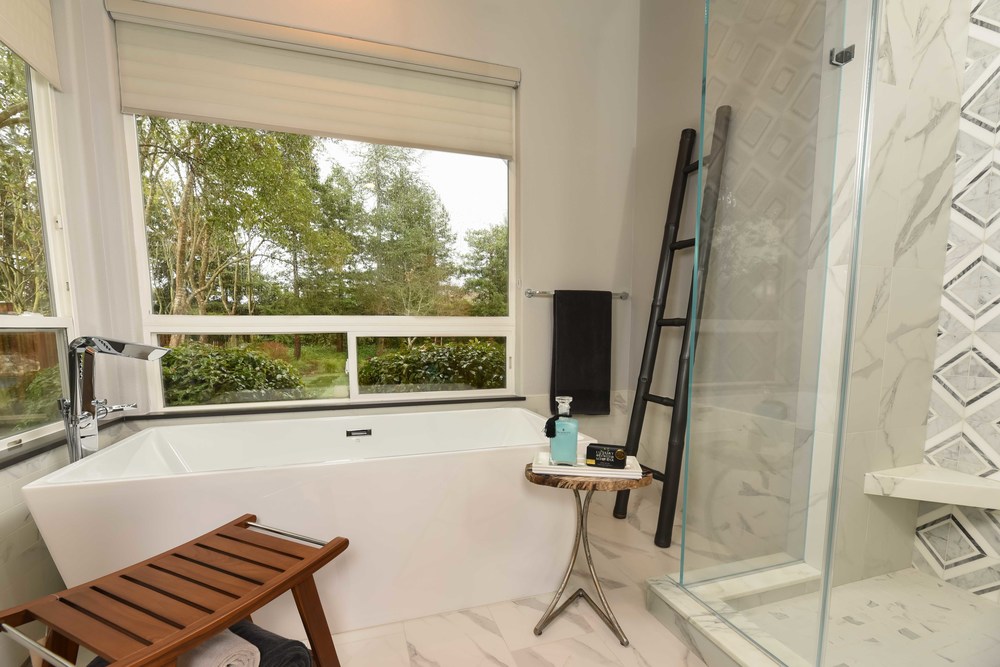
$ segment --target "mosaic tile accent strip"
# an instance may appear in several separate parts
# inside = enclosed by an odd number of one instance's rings
[[[948,514],[917,527],[917,538],[942,570],[946,570],[973,562],[986,557],[986,553],[953,514]]]
[[[971,10],[955,174],[937,344],[932,400],[928,417],[927,462],[987,477],[1000,477],[1000,339],[1000,164],[998,160],[1000,117],[1000,6],[995,0],[974,0]]]
[[[953,193],[931,400],[924,457],[927,463],[982,477],[1000,480],[1000,2],[996,0],[972,0]],[[1000,602],[1000,514],[993,510],[951,506],[922,507],[914,544],[914,565],[960,587]]]

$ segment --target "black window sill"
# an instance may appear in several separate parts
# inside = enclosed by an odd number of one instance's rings
[[[101,422],[103,428],[119,422],[181,419],[195,417],[231,416],[333,411],[384,408],[508,402],[526,401],[524,396],[510,395],[471,398],[434,399],[359,403],[328,405],[310,405],[259,407],[252,408],[220,405],[217,409],[186,410],[182,409],[136,415],[127,414],[115,416]],[[28,443],[17,448],[0,453],[0,470],[24,461],[62,446],[67,446],[64,432],[59,432],[33,439]]]
[[[182,417],[194,417],[261,414],[273,414],[303,412],[338,411],[347,410],[422,406],[507,402],[527,400],[522,396],[511,395],[465,398],[410,400],[400,401],[358,402],[336,404],[283,406],[279,404],[266,407],[248,407],[220,405],[216,408],[192,410],[181,408],[146,414],[131,418],[136,419],[168,419]]]

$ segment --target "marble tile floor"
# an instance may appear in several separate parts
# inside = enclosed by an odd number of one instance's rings
[[[706,667],[704,662],[691,651],[645,608],[646,580],[679,571],[679,526],[675,528],[675,546],[660,550],[652,541],[658,509],[658,488],[632,494],[629,519],[620,521],[610,516],[615,494],[602,493],[595,496],[589,521],[592,555],[609,602],[631,643],[625,648],[584,601],[579,601],[548,626],[540,638],[532,631],[551,599],[551,594],[499,602],[485,606],[342,633],[333,637],[343,667]],[[592,587],[582,549],[567,591],[583,586],[589,591]],[[93,656],[82,650],[77,665],[86,665]]]
[[[1000,605],[953,586],[915,569],[908,569],[839,586],[833,592],[828,633],[827,664],[833,667],[884,667],[888,665],[994,667],[1000,663]],[[756,607],[740,613],[741,623],[750,623],[775,638],[779,638],[800,655],[810,654],[815,648],[810,645],[796,646],[796,642],[811,642],[816,632],[803,624],[815,623],[816,596],[808,595]]]
[[[662,550],[651,543],[656,513],[655,503],[634,498],[628,521],[612,519],[610,509],[614,494],[598,494],[591,510],[590,527],[592,554],[608,600],[631,642],[629,648],[623,646],[584,601],[577,601],[571,609],[551,623],[540,638],[532,630],[552,597],[548,594],[333,635],[343,667],[597,667],[704,667],[704,663],[645,609],[645,580],[678,570],[679,547]],[[567,590],[571,592],[590,580],[582,552]]]

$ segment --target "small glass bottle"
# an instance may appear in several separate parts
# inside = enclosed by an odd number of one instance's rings
[[[559,417],[555,424],[555,436],[550,439],[550,456],[553,464],[568,465],[576,465],[577,459],[578,421],[571,417],[570,403],[573,397],[565,396],[556,396]]]

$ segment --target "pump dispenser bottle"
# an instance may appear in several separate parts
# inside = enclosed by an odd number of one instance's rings
[[[556,400],[558,404],[558,417],[554,424],[555,430],[554,435],[550,437],[550,457],[553,464],[570,465],[576,465],[577,458],[578,421],[571,417],[570,404],[573,397],[565,396],[557,396]]]

